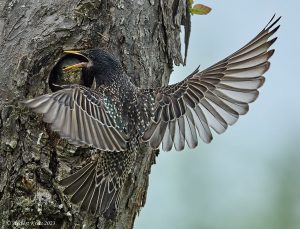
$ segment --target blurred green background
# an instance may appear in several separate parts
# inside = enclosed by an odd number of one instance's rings
[[[261,88],[258,100],[250,106],[250,110],[246,116],[242,116],[236,124],[228,129],[223,135],[214,134],[214,139],[211,144],[207,145],[203,143],[193,150],[188,149],[182,152],[161,152],[157,160],[157,164],[153,166],[150,178],[150,185],[146,203],[135,223],[135,228],[140,229],[186,229],[300,229],[300,223],[300,95],[300,77],[299,73],[300,37],[300,2],[295,0],[280,1],[276,0],[237,0],[217,1],[197,0],[196,3],[202,3],[212,7],[212,12],[206,16],[192,16],[192,30],[187,67],[176,67],[171,77],[171,83],[178,82],[190,73],[201,63],[201,70],[215,63],[238,49],[256,35],[266,24],[274,13],[283,17],[280,23],[281,27],[277,34],[279,38],[273,47],[277,50],[271,60],[271,69],[267,72],[265,85]]]

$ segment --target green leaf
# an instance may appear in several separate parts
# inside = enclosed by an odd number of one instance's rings
[[[192,7],[192,5],[194,1],[192,0],[188,0],[188,6],[190,10]]]
[[[211,8],[202,4],[196,4],[192,7],[194,8],[190,8],[190,13],[193,14],[204,15],[208,14],[211,10]]]

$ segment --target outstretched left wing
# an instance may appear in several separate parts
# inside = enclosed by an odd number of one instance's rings
[[[227,129],[228,125],[232,125],[236,122],[240,115],[246,114],[249,108],[248,104],[256,100],[259,93],[258,90],[263,84],[265,79],[263,75],[269,68],[270,64],[269,59],[273,54],[275,50],[269,50],[270,46],[275,42],[276,38],[269,39],[277,30],[279,26],[274,27],[280,18],[273,22],[274,16],[266,27],[254,38],[241,49],[219,62],[201,72],[196,71],[179,83],[161,88],[150,90],[142,90],[142,93],[146,94],[154,99],[154,109],[150,123],[143,135],[141,140],[148,141],[152,148],[158,148],[161,143],[163,150],[167,151],[171,150],[174,144],[176,150],[183,150],[186,142],[190,148],[196,147],[198,143],[197,134],[204,142],[209,143],[212,139],[211,128],[220,135]]]
[[[68,85],[63,89],[50,94],[43,95],[35,98],[24,101],[22,103],[36,112],[44,114],[44,121],[51,124],[52,130],[57,131],[62,138],[66,138],[70,143],[78,145],[87,144],[101,150],[110,151],[123,151],[127,149],[128,135],[116,124],[111,116],[105,103],[105,95],[96,92],[87,87],[76,85]]]

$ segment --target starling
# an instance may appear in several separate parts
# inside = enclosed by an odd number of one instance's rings
[[[268,70],[270,65],[269,59],[275,51],[269,47],[275,42],[276,38],[269,38],[280,28],[276,25],[279,20],[273,17],[265,28],[247,44],[236,52],[221,61],[202,71],[196,70],[182,81],[172,85],[156,88],[140,88],[134,85],[124,71],[119,60],[108,52],[101,49],[94,49],[82,51],[66,51],[70,54],[80,56],[81,62],[67,66],[63,70],[67,72],[73,69],[83,69],[86,75],[95,79],[96,83],[96,90],[91,89],[82,85],[64,85],[61,90],[25,101],[24,104],[38,113],[44,114],[44,121],[51,124],[52,130],[57,132],[71,143],[77,145],[89,145],[101,151],[98,159],[88,164],[78,171],[61,181],[61,185],[65,187],[64,193],[70,196],[72,202],[80,205],[82,210],[94,214],[113,215],[117,210],[120,195],[124,182],[133,167],[141,142],[146,142],[155,150],[162,144],[163,151],[168,151],[172,149],[183,150],[186,143],[191,149],[198,145],[198,137],[208,144],[212,139],[211,129],[220,134],[236,122],[240,115],[246,114],[249,108],[248,104],[256,100],[259,88],[264,84],[263,74]]]

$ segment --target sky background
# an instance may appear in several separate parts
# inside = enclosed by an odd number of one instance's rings
[[[157,160],[157,164],[152,167],[147,202],[136,221],[135,228],[140,229],[242,229],[300,229],[300,223],[300,109],[299,94],[300,76],[297,71],[299,65],[300,37],[299,27],[300,19],[300,1],[292,0],[281,1],[277,0],[229,0],[223,1],[209,0],[199,0],[194,3],[202,3],[212,7],[212,12],[206,16],[192,16],[192,28],[187,67],[176,67],[171,77],[171,83],[178,82],[190,73],[200,64],[203,69],[217,62],[240,48],[256,35],[266,24],[274,13],[283,17],[280,23],[282,28],[276,34],[279,38],[273,47],[277,50],[271,60],[271,68],[265,75],[266,81],[260,92],[258,100],[250,106],[250,110],[246,116],[242,116],[237,123],[221,135],[214,134],[214,139],[211,144],[202,143],[194,150],[186,150],[182,152],[161,152]]]

